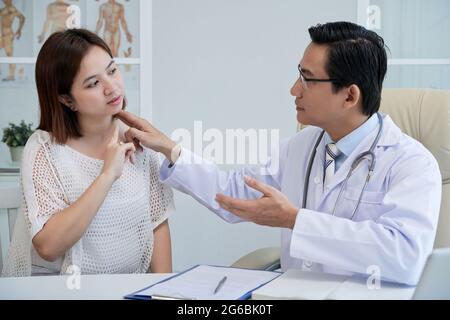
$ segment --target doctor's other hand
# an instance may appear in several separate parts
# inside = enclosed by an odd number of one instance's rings
[[[131,128],[125,132],[125,138],[127,142],[132,142],[135,144],[136,148],[142,150],[141,145],[157,152],[161,152],[170,162],[174,163],[176,155],[172,156],[172,151],[175,147],[176,143],[163,133],[150,124],[147,120],[138,117],[126,111],[121,111],[115,117],[121,120]]]
[[[216,194],[216,200],[222,208],[240,217],[245,220],[251,221],[260,225],[293,229],[299,209],[292,205],[286,196],[278,190],[255,179],[249,177],[245,177],[245,181],[248,186],[264,194],[261,198],[254,200],[244,200],[236,199],[220,194]]]

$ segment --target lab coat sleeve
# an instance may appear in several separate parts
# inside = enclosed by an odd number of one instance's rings
[[[427,257],[431,253],[436,232],[440,206],[442,187],[442,180],[436,160],[418,156],[391,168],[389,188],[380,206],[386,211],[376,220],[369,220],[357,222],[316,211],[304,209],[300,209],[293,231],[290,249],[290,256],[315,262],[362,274],[371,274],[374,266],[380,273],[381,279],[413,285],[417,284]]]
[[[282,178],[282,170],[284,161],[287,155],[288,142],[281,144],[271,156],[263,167],[245,167],[241,169],[226,171],[222,170],[214,163],[198,156],[188,150],[183,148],[180,156],[175,165],[169,168],[169,163],[166,159],[162,165],[160,171],[160,180],[165,184],[191,196],[226,221],[231,223],[242,222],[241,218],[221,208],[215,200],[216,194],[221,193],[234,198],[245,199],[254,199],[259,198],[262,194],[246,185],[244,181],[244,176],[248,175],[279,190]]]

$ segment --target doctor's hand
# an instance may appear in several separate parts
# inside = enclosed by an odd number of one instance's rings
[[[257,224],[274,227],[279,227],[293,229],[299,209],[292,205],[284,194],[272,187],[249,177],[245,177],[245,181],[248,186],[263,193],[262,197],[255,200],[241,200],[232,198],[221,194],[217,194],[215,199],[222,208],[246,220],[251,221]]]
[[[115,116],[121,120],[131,128],[125,132],[125,136],[126,142],[133,142],[135,146],[138,150],[142,150],[141,145],[157,152],[163,153],[166,158],[173,163],[177,159],[172,159],[172,151],[176,145],[176,143],[149,123],[149,122],[130,113],[123,110]]]

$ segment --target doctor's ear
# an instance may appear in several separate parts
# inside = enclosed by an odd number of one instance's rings
[[[75,104],[73,100],[70,96],[66,95],[62,95],[58,96],[59,103],[61,103],[72,110],[72,111],[76,112],[77,110],[75,106]]]
[[[357,105],[361,98],[361,92],[359,88],[356,84],[352,84],[347,88],[345,90],[345,96],[346,94],[344,105],[345,108],[351,108]]]

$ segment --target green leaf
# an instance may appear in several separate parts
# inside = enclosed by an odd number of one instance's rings
[[[26,124],[24,120],[22,120],[19,126],[9,122],[9,126],[3,129],[3,133],[2,142],[6,143],[10,147],[24,146],[34,131],[32,128],[32,123]]]

